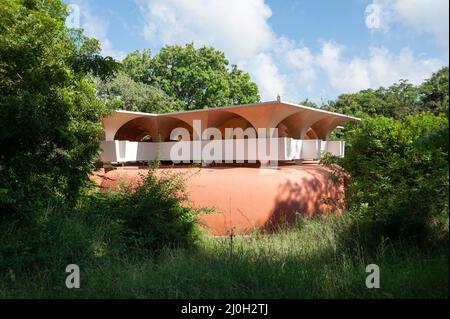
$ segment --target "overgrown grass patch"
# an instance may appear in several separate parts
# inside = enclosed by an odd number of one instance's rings
[[[100,257],[80,262],[81,276],[81,289],[67,289],[64,284],[66,275],[63,269],[52,268],[17,275],[13,278],[7,273],[0,275],[0,297],[79,298],[144,298],[417,298],[448,298],[448,252],[444,248],[427,253],[420,249],[399,243],[382,242],[375,251],[366,251],[364,247],[348,247],[340,245],[338,231],[341,221],[333,218],[328,220],[316,219],[304,221],[294,227],[282,229],[273,234],[256,233],[250,236],[220,237],[202,237],[196,248],[187,249],[175,248],[166,249],[154,256],[133,255],[106,257]],[[365,269],[370,262],[380,266],[381,289],[368,289],[365,285],[366,274]]]

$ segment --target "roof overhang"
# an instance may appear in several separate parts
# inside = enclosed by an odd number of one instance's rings
[[[335,127],[351,121],[360,121],[360,119],[355,117],[297,104],[281,101],[268,101],[258,103],[226,106],[187,111],[158,114],[118,110],[103,119],[103,126],[109,139],[121,126],[130,121],[137,118],[148,117],[150,121],[157,123],[171,119],[177,119],[191,125],[194,120],[200,120],[206,122],[208,126],[214,126],[214,123],[219,123],[221,119],[231,114],[241,116],[247,120],[256,128],[266,128],[275,127],[284,120],[291,117],[291,123],[299,123],[299,125],[308,126],[315,125],[317,123],[324,127]],[[202,129],[207,127],[202,124]],[[293,119],[290,115],[295,115]]]

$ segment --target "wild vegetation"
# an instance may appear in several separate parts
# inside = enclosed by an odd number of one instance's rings
[[[67,289],[64,284],[67,275],[64,271],[66,264],[62,261],[58,263],[56,255],[51,265],[20,272],[10,269],[0,274],[0,298],[19,298],[169,298],[443,298],[448,296],[448,252],[443,248],[425,252],[405,242],[384,240],[378,243],[370,255],[357,236],[343,238],[342,228],[346,229],[352,221],[345,218],[299,220],[297,225],[280,229],[274,234],[255,233],[249,237],[217,238],[202,236],[195,248],[187,249],[166,248],[156,256],[137,254],[133,251],[116,255],[109,248],[116,250],[121,239],[105,242],[106,236],[114,234],[106,219],[96,225],[97,235],[88,239],[96,243],[89,255],[76,259],[81,271],[81,289]],[[69,229],[76,226],[75,231],[65,233],[64,244],[69,248],[75,244],[67,240],[84,229],[91,234],[92,228],[85,219],[70,217],[65,220]],[[375,263],[381,268],[381,289],[366,289],[366,265]]]
[[[246,237],[213,238],[204,234],[197,224],[197,215],[206,211],[192,208],[187,200],[183,184],[185,176],[157,174],[154,167],[149,167],[149,175],[135,188],[124,185],[111,192],[100,191],[88,178],[93,169],[101,134],[100,118],[115,108],[153,112],[201,108],[206,106],[259,101],[258,90],[247,74],[234,67],[229,68],[223,53],[210,48],[195,49],[193,45],[166,47],[152,58],[149,51],[131,53],[122,63],[100,56],[98,41],[86,38],[80,30],[67,29],[64,23],[68,8],[59,0],[0,0],[0,197],[0,297],[74,297],[192,298],[221,297],[278,298],[354,297],[383,298],[414,297],[448,297],[448,67],[440,70],[418,87],[403,81],[388,88],[371,89],[344,95],[322,106],[329,110],[360,116],[363,120],[336,133],[338,137],[347,141],[346,157],[342,159],[326,157],[324,165],[337,163],[352,176],[347,189],[347,213],[340,217],[302,219],[292,226],[282,225],[274,234],[260,230]],[[371,263],[379,265],[382,273],[381,289],[367,289],[365,285],[365,266]],[[66,289],[65,284],[65,266],[72,263],[80,265],[82,289]]]
[[[328,104],[327,109],[362,117],[362,122],[355,125],[350,125],[336,134],[339,139],[347,140],[346,155],[343,159],[328,159],[342,166],[352,177],[346,192],[348,210],[354,219],[362,223],[364,233],[371,239],[375,236],[396,239],[406,239],[416,244],[425,246],[448,244],[448,220],[449,172],[448,161],[449,139],[449,125],[448,68],[443,68],[419,86],[414,86],[403,81],[386,89],[366,90],[353,94],[342,95],[335,101]]]

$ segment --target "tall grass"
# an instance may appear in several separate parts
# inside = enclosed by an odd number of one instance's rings
[[[448,298],[448,249],[442,248],[429,253],[404,243],[381,240],[370,251],[355,238],[355,242],[342,241],[343,231],[347,222],[345,218],[315,218],[308,220],[303,220],[293,227],[283,227],[273,234],[256,232],[249,236],[219,237],[210,237],[203,235],[197,247],[190,249],[166,249],[156,256],[129,255],[99,257],[78,262],[81,269],[81,289],[66,289],[64,268],[36,270],[22,274],[0,273],[0,298],[19,297],[62,298],[274,298]],[[366,274],[365,269],[371,262],[381,267],[381,289],[368,289],[365,285]]]

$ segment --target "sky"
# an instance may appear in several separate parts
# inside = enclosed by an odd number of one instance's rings
[[[251,75],[252,80],[258,84],[262,101],[276,100],[278,93],[284,101],[298,103],[306,99],[319,103],[336,97],[343,93],[351,93],[364,89],[390,85],[404,78],[415,84],[419,84],[443,66],[449,66],[449,0],[90,0],[63,0],[73,6],[72,14],[67,21],[68,25],[84,28],[86,36],[97,38],[102,46],[102,54],[111,56],[119,60],[134,50],[150,48],[155,55],[163,45],[194,43],[196,47],[211,46],[224,52],[231,64],[236,64]]]

